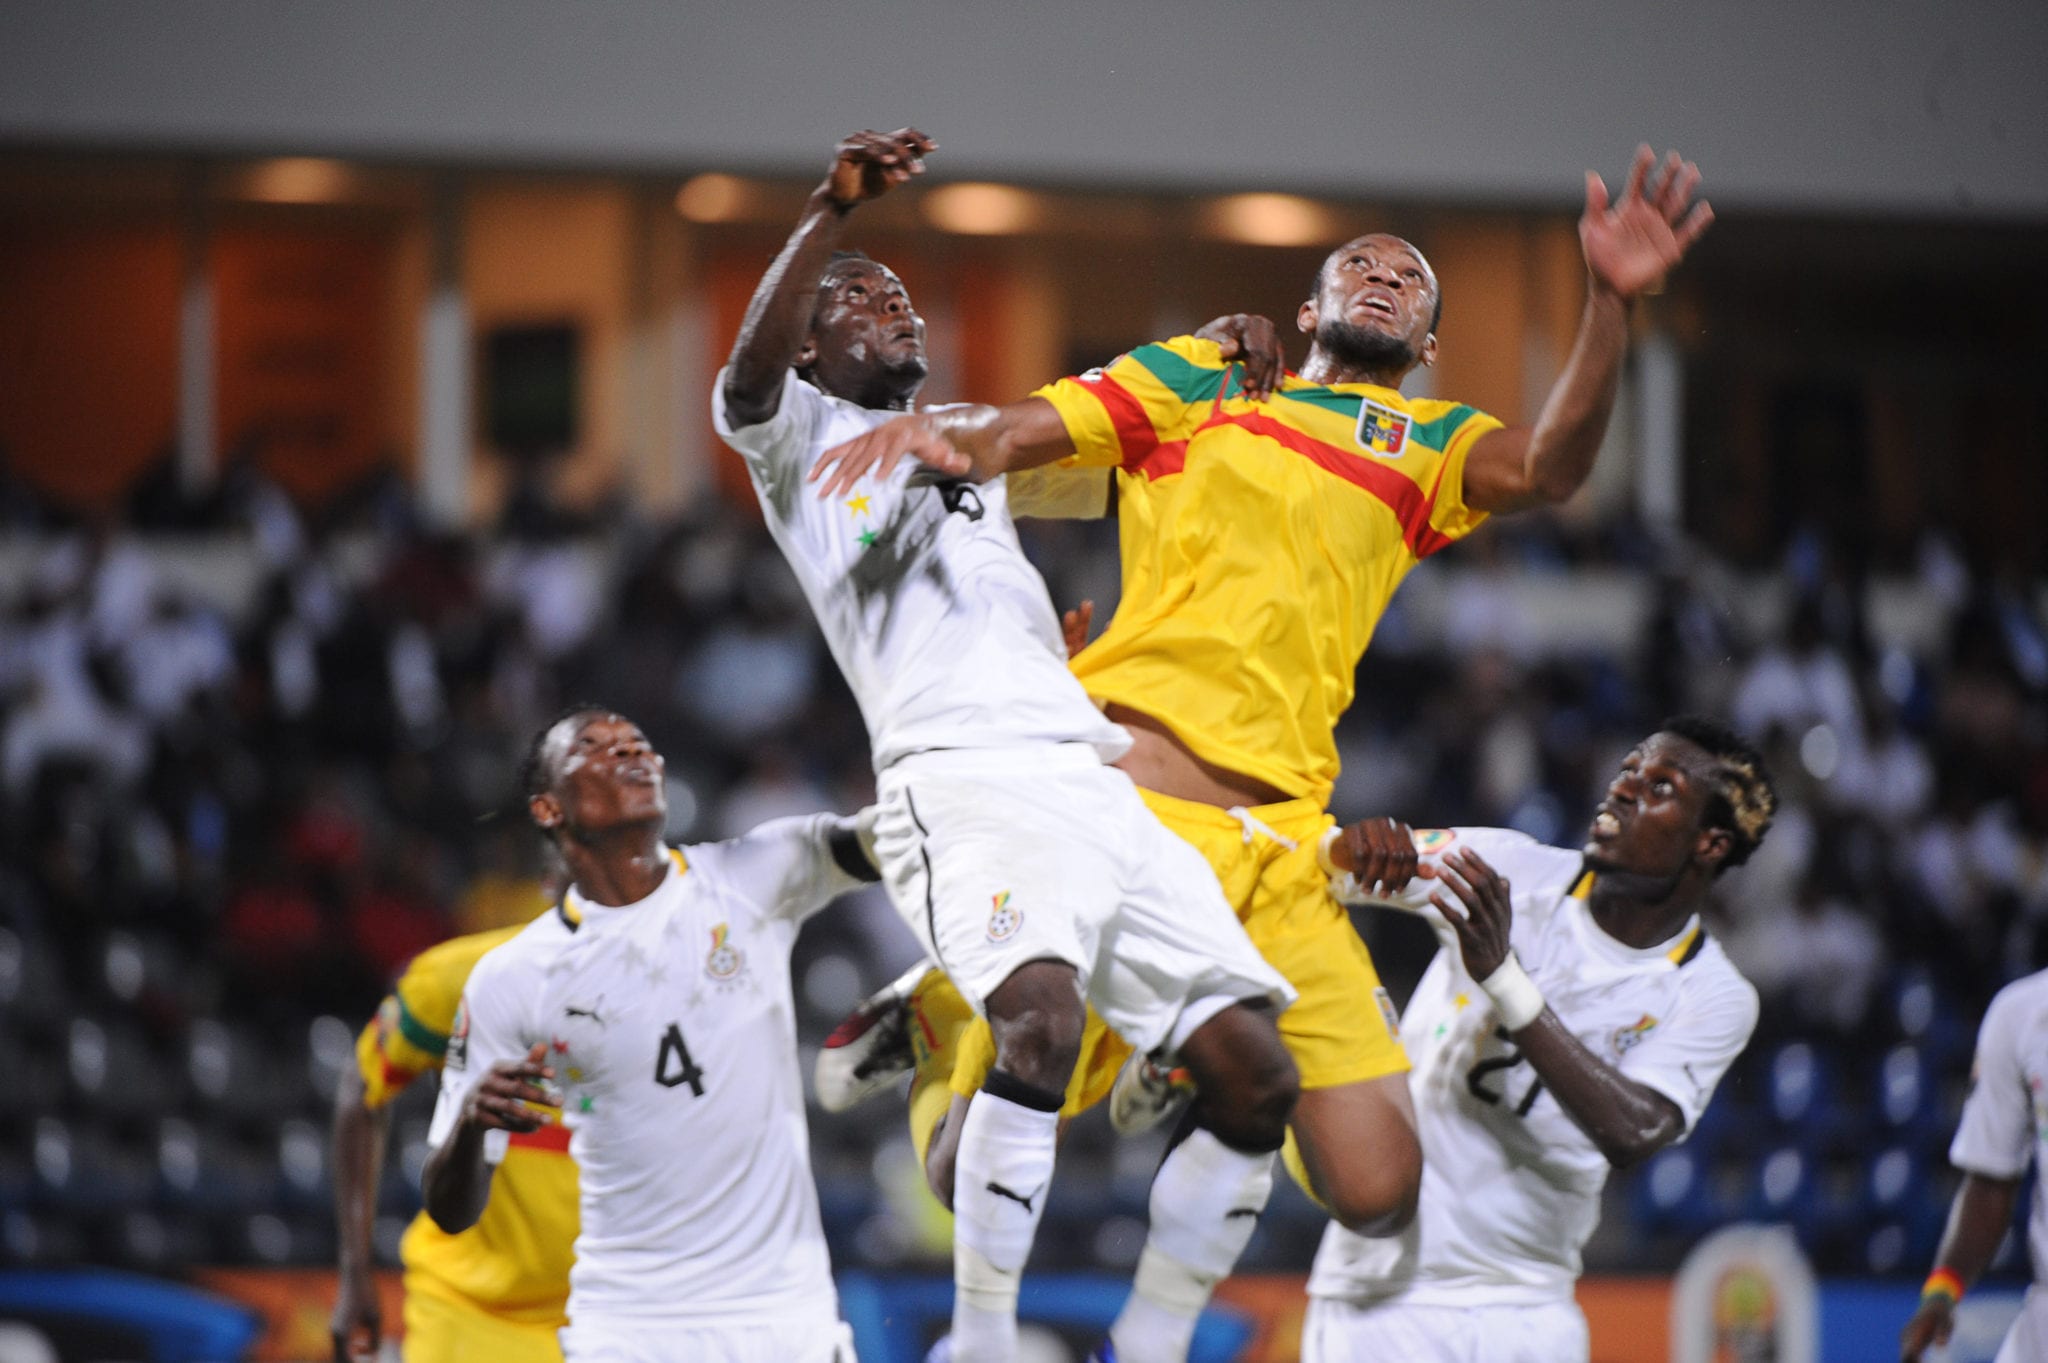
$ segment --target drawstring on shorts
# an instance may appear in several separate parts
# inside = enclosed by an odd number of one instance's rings
[[[1239,822],[1243,829],[1243,843],[1248,846],[1253,842],[1255,833],[1260,834],[1292,851],[1299,848],[1298,842],[1279,833],[1252,814],[1248,808],[1243,806],[1229,807],[1225,812]]]

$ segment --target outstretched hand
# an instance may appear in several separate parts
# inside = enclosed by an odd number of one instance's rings
[[[834,204],[844,209],[877,198],[925,169],[923,158],[936,149],[936,143],[915,128],[903,128],[887,134],[866,130],[849,135],[836,146],[832,165],[821,187]]]
[[[1579,225],[1583,254],[1594,285],[1628,301],[1658,287],[1713,221],[1713,212],[1705,200],[1691,201],[1701,179],[1697,166],[1670,152],[1659,167],[1653,150],[1646,144],[1639,146],[1621,196],[1610,204],[1605,182],[1592,170],[1586,174],[1586,206]]]
[[[1475,852],[1461,847],[1441,858],[1437,877],[1456,899],[1456,905],[1440,891],[1433,892],[1430,899],[1454,929],[1467,973],[1476,981],[1484,981],[1494,974],[1507,958],[1511,948],[1511,885]]]
[[[1253,401],[1264,401],[1278,388],[1285,371],[1285,358],[1278,330],[1270,319],[1257,314],[1231,314],[1211,320],[1195,333],[1196,337],[1218,342],[1223,359],[1240,361],[1242,368],[1241,395]]]
[[[887,477],[906,455],[917,459],[944,477],[963,477],[971,471],[971,461],[948,441],[930,418],[922,414],[908,414],[886,422],[853,439],[828,449],[806,474],[808,481],[819,484],[818,497],[828,499],[849,491],[864,476],[873,473],[878,479]]]

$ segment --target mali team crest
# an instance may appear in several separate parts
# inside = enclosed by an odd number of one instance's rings
[[[1355,437],[1360,447],[1377,456],[1385,458],[1399,458],[1404,453],[1411,423],[1410,416],[1368,399],[1362,399]]]

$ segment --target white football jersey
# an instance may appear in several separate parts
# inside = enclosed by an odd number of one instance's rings
[[[2021,978],[1998,991],[1980,1026],[1970,1093],[1949,1153],[1953,1165],[1967,1172],[2001,1180],[2023,1178],[2030,1163],[2048,1156],[2048,970]],[[2033,1276],[2038,1284],[2048,1280],[2048,1181],[2036,1179],[2029,1219],[2029,1247]]]
[[[714,389],[714,421],[719,434],[743,456],[771,533],[793,568],[866,720],[876,771],[919,751],[1082,742],[1111,762],[1129,748],[1129,735],[1103,717],[1068,670],[1060,624],[1042,579],[1025,557],[1011,522],[1004,480],[934,483],[916,460],[904,460],[888,479],[865,478],[852,493],[824,501],[805,477],[824,451],[899,415],[832,398],[790,372],[772,419],[735,430],[727,417],[722,370]]]
[[[669,874],[646,899],[619,908],[592,904],[571,890],[562,906],[480,960],[468,981],[449,1048],[429,1141],[437,1146],[452,1132],[468,1092],[497,1062],[522,1058],[534,1044],[547,1045],[581,1183],[581,1226],[568,1303],[572,1320],[661,1317],[701,1324],[743,1320],[836,1318],[837,1304],[812,1176],[789,971],[789,956],[800,923],[834,896],[861,883],[835,863],[829,836],[841,821],[820,815],[772,821],[732,841],[677,848]]]
[[[1570,1299],[1581,1268],[1580,1250],[1596,1225],[1609,1162],[1550,1094],[1499,1026],[1488,999],[1451,950],[1437,952],[1400,1020],[1425,1167],[1417,1218],[1398,1238],[1362,1238],[1332,1223],[1323,1238],[1310,1279],[1310,1294],[1364,1302],[1388,1298],[1435,1305],[1535,1304]],[[1417,831],[1417,849],[1432,863],[1457,846],[1474,850],[1511,884],[1514,952],[1559,1018],[1594,1054],[1671,1099],[1690,1131],[1721,1077],[1749,1039],[1758,1015],[1758,996],[1694,919],[1674,940],[1640,951],[1612,939],[1593,922],[1584,897],[1590,884],[1579,853],[1548,847],[1512,830],[1460,829]],[[1426,905],[1438,882],[1418,878],[1387,902],[1412,909]],[[1341,897],[1360,901],[1355,880],[1345,877]]]

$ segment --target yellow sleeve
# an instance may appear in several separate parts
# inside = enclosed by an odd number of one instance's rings
[[[1429,491],[1429,525],[1446,541],[1454,541],[1468,535],[1487,519],[1487,513],[1470,508],[1463,497],[1464,466],[1473,444],[1484,435],[1503,428],[1502,421],[1467,405],[1447,403],[1415,403],[1416,408],[1437,408],[1440,412],[1417,431],[1430,443],[1426,433],[1434,433],[1444,454],[1433,486]]]
[[[469,974],[484,953],[517,934],[522,926],[458,937],[424,951],[411,962],[357,1040],[357,1062],[364,1081],[366,1106],[374,1110],[390,1102],[422,1073],[441,1068],[456,1010]]]
[[[1057,381],[1035,391],[1057,409],[1076,451],[1068,465],[1138,467],[1162,444],[1188,439],[1223,393],[1232,375],[1216,342],[1184,336],[1139,347],[1100,369]]]

